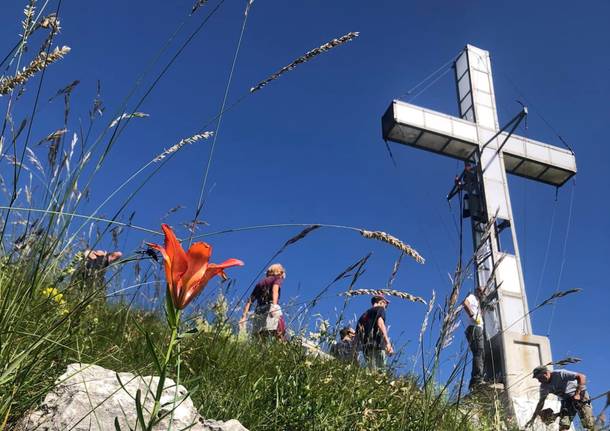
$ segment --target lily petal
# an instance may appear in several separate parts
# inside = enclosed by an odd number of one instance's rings
[[[210,279],[219,274],[225,280],[228,278],[224,272],[224,269],[236,266],[244,266],[244,262],[237,259],[231,258],[219,264],[209,264],[208,269],[199,282],[203,282],[204,285],[208,283]]]
[[[220,264],[208,264],[207,269],[201,278],[195,283],[191,283],[190,288],[187,289],[185,294],[181,301],[181,305],[185,307],[198,295],[212,278],[217,275],[223,275],[225,279],[227,274],[224,274],[224,269],[231,267],[244,265],[243,261],[231,258]]]
[[[171,227],[166,224],[161,224],[165,235],[165,252],[167,255],[169,262],[169,273],[167,267],[167,260],[166,263],[166,272],[167,280],[174,289],[174,293],[176,298],[180,296],[180,291],[182,287],[179,282],[181,278],[188,268],[188,263],[187,256],[181,245],[177,239]]]
[[[208,267],[209,260],[212,252],[212,248],[209,244],[202,242],[197,242],[192,245],[188,251],[187,256],[188,264],[188,268],[181,278],[184,289],[180,295],[181,303],[184,296],[205,273]]]
[[[168,284],[172,283],[171,262],[166,250],[163,246],[153,243],[148,243],[147,241],[146,245],[151,248],[155,249],[161,253],[164,263],[164,267]],[[174,288],[172,285],[169,290],[173,292]]]

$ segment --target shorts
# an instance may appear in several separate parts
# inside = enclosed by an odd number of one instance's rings
[[[267,332],[276,331],[279,333],[285,333],[285,323],[282,311],[279,305],[265,305],[257,308],[252,318],[252,333],[256,335],[265,331]]]

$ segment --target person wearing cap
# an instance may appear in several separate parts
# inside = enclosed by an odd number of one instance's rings
[[[254,314],[252,318],[252,335],[257,338],[263,339],[274,338],[281,340],[285,339],[286,326],[282,311],[279,302],[280,295],[283,282],[286,277],[286,272],[283,266],[276,262],[269,267],[264,278],[257,283],[251,295],[245,305],[239,327],[244,328],[248,319],[248,313],[253,303],[257,303]]]
[[[339,331],[340,340],[332,346],[330,350],[330,354],[334,357],[340,360],[350,363],[356,362],[357,357],[356,353],[355,344],[355,339],[356,333],[354,329],[349,326],[346,326]]]
[[[586,390],[586,377],[584,374],[561,369],[551,371],[545,365],[534,368],[533,377],[540,382],[540,396],[539,401],[530,420],[526,425],[526,427],[532,426],[536,418],[542,410],[546,399],[549,394],[553,394],[557,396],[561,402],[559,430],[570,430],[573,419],[578,412],[583,428],[592,430],[594,427],[594,419],[589,396]]]
[[[484,383],[484,327],[482,315],[482,311],[480,301],[484,293],[483,289],[477,287],[476,294],[470,293],[464,300],[462,304],[466,322],[466,328],[465,333],[472,355],[472,368],[469,389],[471,390],[476,386]]]
[[[389,300],[382,295],[374,295],[371,300],[372,307],[362,314],[358,320],[357,329],[357,335],[358,345],[363,353],[367,367],[373,371],[385,368],[386,354],[390,355],[394,353],[392,345],[388,335],[386,315],[386,309],[389,304]]]

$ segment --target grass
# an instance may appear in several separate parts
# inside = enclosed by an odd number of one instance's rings
[[[182,332],[190,334],[181,341],[180,382],[190,390],[195,404],[203,416],[220,419],[236,418],[252,430],[455,430],[492,429],[492,419],[483,414],[476,428],[468,419],[471,412],[459,408],[441,392],[441,387],[428,381],[425,390],[416,376],[370,373],[360,367],[333,360],[325,360],[307,355],[299,342],[281,343],[260,343],[247,341],[234,332],[235,323],[227,319],[227,307],[222,297],[207,310],[207,321],[195,316],[186,322]],[[163,309],[136,309],[127,302],[108,303],[104,296],[107,285],[103,278],[75,272],[67,276],[57,265],[46,278],[32,285],[27,283],[36,260],[32,252],[23,260],[16,256],[3,264],[0,274],[2,300],[2,390],[0,394],[1,413],[10,429],[22,415],[39,403],[68,364],[74,362],[93,363],[117,371],[135,372],[142,375],[156,374],[156,368],[146,345],[146,335],[160,351],[168,344],[171,331],[166,324]],[[176,361],[170,361],[169,377],[177,378]],[[48,296],[50,286],[62,292],[62,297]]]
[[[191,325],[197,332],[182,341],[181,383],[191,390],[191,395],[202,416],[220,419],[237,418],[251,430],[422,430],[474,430],[464,414],[443,398],[434,404],[435,397],[426,395],[414,377],[385,374],[372,374],[359,367],[332,360],[324,360],[307,355],[298,342],[258,344],[236,336],[222,315],[217,315],[210,324],[192,321]],[[94,363],[118,371],[128,371],[148,375],[156,372],[145,345],[143,329],[159,347],[167,344],[170,334],[161,312],[149,312],[133,309],[127,304],[108,304],[98,298],[64,320],[62,330],[53,332],[47,341],[33,352],[21,369],[4,388],[15,387],[19,390],[1,391],[0,400],[3,406],[10,405],[9,427],[40,400],[70,362]],[[39,294],[26,304],[12,328],[18,335],[11,340],[12,352],[23,350],[33,339],[27,335],[37,333],[63,319],[57,303]],[[168,375],[175,378],[176,369],[171,368]],[[34,309],[37,317],[28,319]],[[68,298],[71,307],[75,299]]]

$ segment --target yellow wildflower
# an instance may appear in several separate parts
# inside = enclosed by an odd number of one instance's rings
[[[57,288],[53,287],[47,287],[42,290],[42,294],[56,303],[58,310],[61,315],[64,315],[68,313],[67,304],[66,300],[65,300],[63,295]]]
[[[57,288],[53,287],[48,287],[42,290],[43,295],[49,298],[54,300],[55,302],[59,302],[63,299],[63,295]]]

